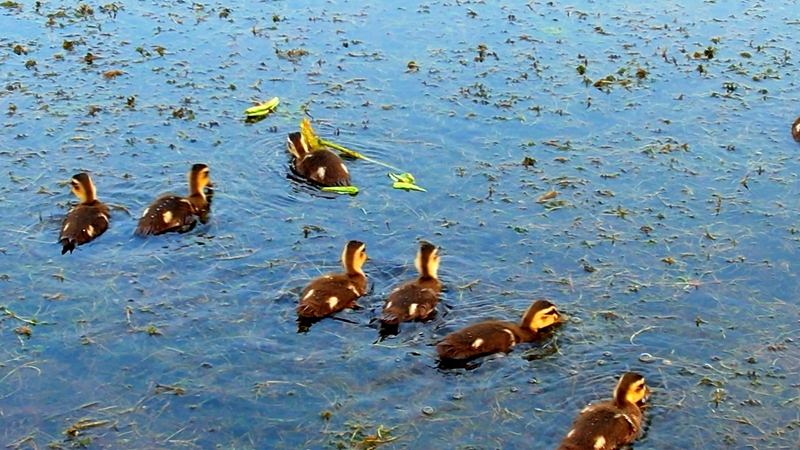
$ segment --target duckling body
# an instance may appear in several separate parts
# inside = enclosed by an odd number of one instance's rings
[[[323,149],[311,151],[308,146],[304,138],[300,132],[289,133],[288,140],[288,148],[294,157],[294,171],[300,176],[316,184],[323,186],[350,186],[350,173],[340,157],[335,153],[327,149]]]
[[[364,243],[357,241],[349,241],[342,254],[342,262],[345,269],[345,273],[325,275],[312,280],[306,288],[301,292],[299,304],[296,309],[299,317],[312,319],[324,317],[355,305],[355,301],[366,293],[367,287],[367,280],[362,267],[367,257]]]
[[[196,226],[198,216],[202,222],[210,211],[210,205],[204,191],[205,186],[213,186],[209,177],[209,168],[204,164],[194,164],[188,175],[189,197],[183,197],[173,194],[164,194],[147,207],[140,218],[135,233],[140,236],[157,235],[169,232],[188,232]]]
[[[560,317],[554,305],[547,300],[537,300],[528,309],[523,316],[521,325],[509,322],[491,320],[470,325],[458,331],[450,333],[443,338],[437,345],[437,350],[442,360],[466,360],[500,352],[506,353],[519,343],[536,340],[540,335],[540,331],[558,322]]]
[[[793,124],[792,127],[791,133],[793,138],[796,142],[800,142],[800,117],[798,117]]]
[[[393,325],[408,321],[425,319],[433,312],[438,302],[442,287],[437,275],[439,264],[438,248],[427,242],[422,242],[415,258],[415,266],[419,273],[418,278],[412,281],[403,284],[391,292],[384,306],[381,321],[385,324]]]
[[[59,242],[62,246],[62,255],[69,251],[71,254],[75,247],[89,242],[101,235],[108,229],[110,216],[108,207],[96,198],[96,192],[94,184],[87,173],[79,173],[71,178],[71,191],[81,201],[68,212],[62,224],[59,236]]]
[[[620,378],[615,389],[613,400],[589,406],[581,411],[575,420],[573,426],[559,446],[557,450],[613,450],[633,442],[638,438],[641,429],[642,415],[639,403],[643,401],[649,392],[644,382],[644,377],[636,373],[627,372]]]

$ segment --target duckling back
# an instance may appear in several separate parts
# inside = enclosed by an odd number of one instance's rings
[[[167,194],[154,201],[143,213],[138,222],[135,234],[140,236],[157,235],[169,232],[188,232],[196,226],[197,221],[196,216],[205,216],[209,211],[209,206],[204,198],[186,198],[171,194]]]
[[[576,419],[572,428],[559,446],[557,450],[584,450],[588,449],[601,450],[612,450],[631,443],[637,439],[641,428],[642,414],[637,405],[628,405],[623,408],[619,408],[609,402],[605,402],[585,408]]]
[[[76,246],[82,245],[101,235],[108,229],[109,223],[109,208],[97,199],[89,203],[84,203],[77,205],[69,211],[63,222],[59,236],[59,242],[62,246],[62,254],[68,252],[72,253]]]
[[[518,343],[530,340],[530,333],[513,323],[497,321],[486,321],[470,325],[460,330],[448,334],[437,345],[437,351],[441,359],[449,359],[453,360],[470,359],[485,355],[502,352],[507,353]]]
[[[348,308],[352,308],[355,304],[356,300],[366,293],[367,285],[366,276],[352,276],[345,274],[334,274],[320,277],[312,281],[301,293],[299,303],[296,309],[298,316],[304,318],[321,318]]]
[[[408,321],[425,319],[433,312],[438,302],[441,284],[437,278],[421,278],[402,285],[390,293],[383,310],[381,321],[386,324],[394,325]]]
[[[302,177],[322,186],[350,186],[350,173],[340,157],[335,153],[326,149],[321,150],[311,151],[301,158],[295,160],[295,172]]]

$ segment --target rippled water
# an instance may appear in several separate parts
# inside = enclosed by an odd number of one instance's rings
[[[554,448],[585,403],[609,397],[618,375],[627,369],[644,373],[652,390],[646,432],[635,448],[795,448],[798,441],[798,289],[792,265],[798,246],[797,146],[788,130],[796,115],[798,26],[795,2],[694,2],[679,6],[586,2],[368,4],[303,2],[142,2],[87,6],[58,2],[0,6],[0,109],[2,113],[0,211],[0,439],[11,448],[369,448],[363,441],[374,435],[387,448]],[[490,316],[514,321],[539,296],[552,300],[571,319],[542,345],[520,347],[509,355],[487,358],[474,370],[439,370],[431,343],[464,325]],[[413,174],[428,193],[393,191],[385,167],[359,160],[348,161],[359,196],[330,196],[289,179],[285,138],[307,114],[321,136]],[[314,275],[338,270],[341,248],[349,238],[365,241],[371,259],[365,267],[374,292],[360,301],[363,310],[348,311],[299,333],[294,310],[299,292]],[[402,325],[400,335],[381,341],[374,320],[392,286],[414,276],[413,260],[418,238],[442,246],[442,278],[447,287],[435,321]],[[185,192],[185,173],[194,162],[208,163],[216,188],[211,222],[187,235],[134,238],[136,218],[155,196],[165,191]],[[63,257],[55,237],[72,198],[65,182],[77,171],[90,171],[103,201],[115,206],[109,232]],[[282,100],[277,112],[259,123],[245,124],[243,109],[275,96]]]

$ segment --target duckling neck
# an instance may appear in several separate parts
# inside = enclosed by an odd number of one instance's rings
[[[206,202],[206,196],[202,189],[198,185],[194,183],[190,183],[189,196],[189,198],[196,198],[202,200],[202,202]]]
[[[363,271],[359,268],[351,267],[347,267],[346,270],[347,275],[351,277],[365,277],[365,275]]]
[[[627,399],[624,394],[620,395],[615,395],[612,401],[614,405],[621,409],[630,409],[628,408],[638,409],[638,406]]]
[[[425,272],[420,273],[419,278],[420,281],[424,281],[433,280],[438,281],[438,279],[435,274],[431,274],[426,271],[423,271]]]
[[[538,330],[534,330],[527,328],[524,324],[518,327],[517,332],[519,336],[521,342],[529,342],[535,340],[539,334]]]

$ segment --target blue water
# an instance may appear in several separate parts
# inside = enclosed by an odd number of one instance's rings
[[[4,113],[0,145],[0,292],[0,441],[23,448],[87,445],[92,448],[351,448],[368,435],[396,438],[380,448],[555,448],[576,414],[588,402],[608,398],[621,371],[643,372],[652,390],[646,432],[634,448],[794,448],[798,441],[798,289],[792,266],[798,246],[797,144],[789,136],[798,95],[796,4],[787,0],[765,4],[698,2],[666,6],[609,2],[492,4],[479,2],[414,4],[289,2],[136,2],[112,13],[79,14],[71,1],[0,8],[0,112]],[[432,344],[447,333],[486,317],[514,320],[538,297],[549,298],[571,319],[546,342],[487,359],[474,370],[438,370]],[[428,193],[393,191],[385,167],[363,161],[347,161],[359,196],[329,196],[290,179],[284,138],[308,115],[319,135],[414,175]],[[370,259],[365,268],[374,293],[358,301],[364,309],[344,312],[299,334],[294,311],[298,293],[312,277],[338,269],[341,249],[349,238],[365,241]],[[374,320],[392,286],[414,276],[413,260],[418,238],[442,246],[441,278],[447,287],[434,322],[405,324],[398,336],[381,341]],[[208,164],[216,187],[211,221],[191,233],[142,239],[133,236],[137,216],[160,192],[186,192],[185,174],[196,161]],[[56,234],[72,199],[66,181],[78,171],[90,171],[102,200],[113,206],[111,228],[94,242],[62,257]],[[245,124],[243,109],[275,96],[282,100],[277,112],[259,123]],[[73,440],[62,433],[82,419],[97,423]],[[591,84],[610,75],[617,81],[600,90]],[[87,51],[102,58],[86,64]],[[309,54],[287,60],[291,50]],[[537,203],[551,189],[557,197]],[[106,80],[110,69],[124,74]]]

